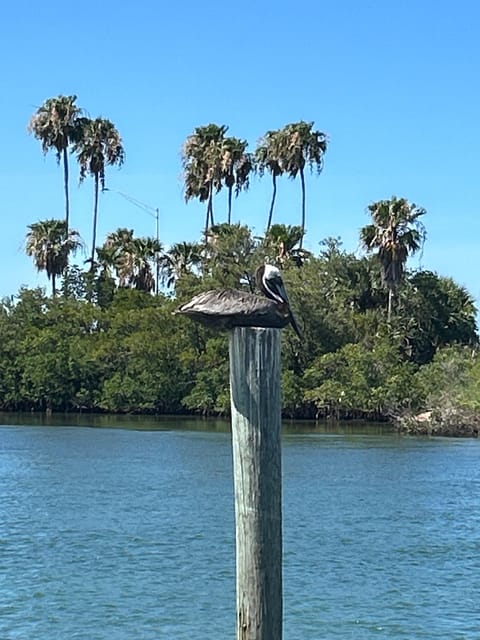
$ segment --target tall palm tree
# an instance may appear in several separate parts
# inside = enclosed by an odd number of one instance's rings
[[[300,175],[302,198],[301,213],[301,223],[302,235],[299,248],[302,249],[305,231],[306,211],[305,167],[309,166],[311,171],[315,169],[318,175],[323,170],[324,155],[327,149],[327,139],[325,133],[313,130],[314,122],[300,122],[288,124],[279,132],[280,156],[280,163],[284,172],[293,179]]]
[[[94,177],[94,199],[91,262],[90,269],[94,269],[96,235],[97,229],[99,186],[105,189],[105,175],[106,167],[115,165],[121,166],[125,159],[125,152],[120,135],[114,124],[110,120],[99,117],[93,120],[88,118],[81,118],[81,134],[74,146],[80,167],[80,182],[83,182],[88,174]]]
[[[198,198],[200,202],[207,202],[205,229],[205,235],[210,225],[214,226],[213,195],[221,190],[223,174],[222,167],[223,145],[228,126],[222,125],[210,124],[205,126],[197,127],[184,143],[182,151],[182,163],[185,188],[185,198],[187,202],[193,198]]]
[[[70,253],[74,253],[84,245],[77,230],[68,229],[64,220],[48,219],[27,226],[29,230],[26,237],[26,254],[34,258],[35,265],[38,271],[46,271],[48,277],[52,284],[52,295],[56,296],[56,277],[64,274],[68,266],[68,258]]]
[[[255,163],[256,169],[261,177],[267,171],[271,174],[272,178],[273,189],[266,229],[267,233],[271,227],[277,191],[277,178],[283,174],[283,169],[280,163],[280,151],[279,147],[280,141],[279,131],[268,131],[258,143],[255,153]]]
[[[68,235],[70,220],[69,185],[69,174],[68,153],[70,145],[74,144],[78,137],[79,129],[79,121],[82,111],[76,104],[77,95],[67,96],[59,95],[58,97],[47,99],[37,110],[29,122],[28,129],[41,143],[43,153],[47,154],[49,150],[55,150],[57,165],[63,159],[65,205],[65,216],[66,234]]]
[[[222,167],[224,182],[228,190],[228,207],[227,222],[231,225],[232,201],[233,189],[235,186],[235,194],[237,197],[242,189],[248,189],[249,185],[249,177],[253,167],[253,160],[251,155],[247,151],[248,142],[235,137],[228,137],[223,141]]]
[[[376,251],[381,264],[383,281],[388,290],[388,303],[387,318],[390,323],[394,296],[404,276],[405,267],[408,256],[418,251],[423,245],[426,235],[425,227],[419,219],[427,211],[409,202],[404,198],[393,197],[389,200],[384,200],[373,203],[367,207],[373,222],[360,230],[361,243],[368,252]]]

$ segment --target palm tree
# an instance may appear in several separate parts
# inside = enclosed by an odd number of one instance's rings
[[[303,238],[305,233],[306,211],[305,166],[309,165],[311,172],[315,167],[317,174],[320,174],[323,168],[324,155],[327,149],[327,139],[325,133],[313,130],[313,122],[299,122],[286,125],[279,133],[279,160],[283,170],[293,179],[300,175],[302,198],[302,211],[301,222],[302,236],[299,247],[301,250],[303,245]]]
[[[164,254],[162,261],[162,281],[169,288],[173,287],[180,279],[190,273],[201,264],[201,248],[197,243],[181,242],[175,244],[170,247],[169,251]]]
[[[101,247],[97,247],[97,259],[95,264],[95,268],[99,270],[99,277],[104,280],[109,279],[113,279],[114,271],[115,267],[116,251],[114,248],[107,247],[105,244]]]
[[[213,199],[214,193],[221,191],[223,174],[222,167],[223,145],[228,126],[222,125],[210,124],[206,126],[197,127],[184,143],[182,151],[182,163],[185,188],[185,198],[187,202],[193,198],[198,198],[200,202],[207,202],[205,229],[206,235],[209,225],[214,226]]]
[[[84,245],[77,230],[68,230],[64,220],[48,219],[27,226],[29,230],[26,237],[26,254],[33,257],[38,271],[46,271],[48,277],[52,282],[52,295],[56,296],[56,277],[64,274],[68,266],[68,258],[70,253],[74,253]]]
[[[105,171],[107,166],[122,165],[125,159],[125,152],[120,135],[114,124],[110,120],[99,117],[93,120],[86,118],[81,118],[81,135],[74,145],[80,167],[80,182],[83,182],[88,173],[94,178],[94,200],[91,260],[90,268],[94,270],[95,249],[97,225],[98,209],[99,186],[105,189]]]
[[[290,260],[301,266],[310,253],[298,247],[303,235],[301,227],[296,225],[273,224],[265,235],[264,244],[267,254],[271,251],[276,255],[267,256],[272,259],[283,265]]]
[[[258,251],[258,240],[252,235],[252,231],[248,226],[237,223],[233,224],[221,223],[211,228],[204,244],[202,254],[202,274],[204,278],[212,278],[217,286],[239,288],[246,284],[251,292],[255,286],[255,270],[258,265],[260,255]]]
[[[408,202],[405,198],[398,198],[394,196],[389,200],[378,201],[368,206],[368,210],[372,217],[373,222],[360,230],[361,243],[368,252],[376,251],[381,264],[383,281],[388,290],[388,302],[387,319],[390,323],[393,300],[399,285],[402,281],[408,256],[418,251],[423,245],[426,235],[425,228],[419,218],[425,214],[426,210]]]
[[[271,227],[277,190],[277,178],[283,174],[283,169],[280,163],[279,142],[279,131],[268,131],[258,143],[255,153],[255,165],[258,172],[262,177],[266,169],[272,176],[273,189],[266,230],[267,233]]]
[[[129,281],[133,288],[146,292],[155,292],[155,279],[154,267],[157,263],[158,256],[162,248],[159,242],[153,238],[135,238],[131,246],[132,261],[133,265],[132,274]]]
[[[249,176],[253,166],[252,156],[246,150],[248,145],[247,141],[234,137],[228,137],[223,141],[222,166],[223,175],[225,184],[228,190],[228,207],[227,222],[231,225],[232,200],[233,188],[235,185],[235,194],[237,197],[242,189],[248,189],[249,185]]]
[[[57,165],[63,158],[65,204],[65,214],[66,234],[68,235],[70,220],[68,149],[77,140],[79,131],[79,120],[82,110],[75,104],[77,96],[73,95],[69,96],[58,95],[60,96],[46,100],[43,105],[39,107],[29,122],[28,129],[42,144],[42,150],[45,155],[51,150],[55,150]]]
[[[132,230],[120,227],[117,231],[109,234],[103,246],[97,249],[97,254],[100,262],[107,273],[111,268],[115,269],[120,287],[131,287],[148,292],[155,290],[155,279],[152,265],[156,264],[158,255],[161,251],[161,244],[154,238],[135,238]]]
[[[109,276],[113,269],[119,281],[119,286],[127,286],[129,276],[133,270],[131,246],[134,240],[134,234],[133,229],[119,228],[115,231],[108,234],[102,247],[97,247],[97,258],[104,270]]]

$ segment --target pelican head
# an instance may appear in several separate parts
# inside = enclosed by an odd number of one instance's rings
[[[292,326],[301,340],[303,336],[297,321],[291,309],[289,300],[280,270],[276,266],[265,264],[257,268],[256,275],[257,285],[265,296],[280,305],[286,305]]]

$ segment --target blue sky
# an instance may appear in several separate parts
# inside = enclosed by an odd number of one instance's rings
[[[107,187],[126,193],[160,211],[160,236],[164,244],[199,239],[204,219],[204,205],[184,202],[181,178],[180,150],[184,139],[198,126],[212,122],[229,125],[229,134],[248,139],[252,151],[262,133],[299,120],[315,121],[315,127],[327,133],[330,140],[323,175],[307,177],[307,249],[317,252],[322,238],[340,235],[347,250],[358,251],[358,230],[369,221],[365,210],[370,202],[398,195],[428,210],[424,220],[428,235],[420,266],[454,278],[479,301],[480,171],[478,152],[480,145],[479,109],[480,99],[480,5],[474,0],[397,0],[321,0],[227,3],[215,0],[164,2],[140,0],[134,3],[86,0],[80,4],[47,0],[39,6],[20,0],[3,7],[0,26],[1,132],[0,176],[2,233],[0,237],[0,296],[15,294],[21,285],[46,285],[46,277],[35,273],[32,260],[23,254],[27,225],[40,219],[64,216],[62,173],[53,156],[43,157],[39,143],[25,130],[32,113],[46,98],[73,93],[92,118],[100,115],[113,120],[122,135],[127,155],[124,167],[107,171]],[[154,235],[154,219],[112,191],[101,196],[98,237],[100,243],[108,232],[124,225],[139,235]],[[234,202],[234,221],[246,222],[260,235],[265,225],[270,197],[270,181],[254,179],[250,191]],[[93,184],[90,178],[79,188],[78,173],[72,158],[72,224],[90,244]],[[279,184],[276,221],[295,224],[300,222],[300,184],[282,179]],[[226,199],[219,197],[215,210],[219,222],[226,216]]]

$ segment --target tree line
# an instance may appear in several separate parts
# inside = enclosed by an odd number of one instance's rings
[[[365,251],[362,258],[343,250],[340,239],[324,239],[316,255],[303,249],[306,214],[305,168],[322,171],[328,137],[303,121],[265,134],[251,154],[245,140],[226,136],[229,128],[213,124],[196,128],[183,145],[182,160],[186,201],[195,198],[205,203],[205,230],[198,242],[179,242],[165,249],[155,238],[136,238],[132,229],[118,229],[108,234],[103,244],[96,246],[95,226],[98,214],[98,192],[105,184],[106,166],[123,163],[125,152],[116,126],[90,120],[76,105],[76,96],[60,96],[45,103],[32,118],[29,129],[41,140],[44,152],[54,150],[64,169],[65,219],[41,221],[28,226],[26,250],[52,281],[52,297],[39,290],[22,289],[16,298],[2,301],[0,321],[5,339],[0,351],[0,408],[15,409],[223,414],[229,411],[227,338],[172,314],[175,308],[198,292],[223,286],[255,291],[254,269],[266,260],[281,267],[304,332],[302,342],[287,328],[283,342],[283,415],[294,417],[358,417],[384,419],[453,406],[476,411],[474,389],[480,378],[474,301],[468,292],[452,280],[424,270],[408,270],[407,258],[421,249],[426,237],[423,208],[397,196],[368,205],[371,222],[360,230],[360,242]],[[92,251],[87,267],[71,262],[84,243],[70,224],[68,199],[69,151],[77,155],[81,177],[94,176],[94,198]],[[271,174],[272,194],[263,237],[255,237],[247,226],[232,223],[233,198],[248,188],[252,172]],[[283,225],[273,222],[278,179],[283,175],[300,179],[300,225]],[[223,189],[228,190],[226,222],[219,222],[214,209],[215,196]],[[157,269],[162,286],[154,296]]]
[[[452,280],[428,271],[403,270],[401,281],[396,286],[390,321],[388,317],[389,293],[377,253],[358,257],[343,250],[339,239],[325,239],[317,256],[298,250],[299,229],[272,226],[270,235],[258,240],[245,225],[217,225],[207,240],[196,243],[179,243],[164,267],[165,291],[155,296],[134,286],[125,263],[120,262],[117,270],[93,272],[72,264],[56,298],[38,290],[23,289],[15,299],[2,301],[0,322],[3,339],[0,349],[0,407],[7,410],[35,410],[223,414],[229,412],[228,338],[171,312],[199,291],[226,286],[254,291],[254,269],[263,259],[281,265],[295,312],[305,334],[302,342],[289,327],[283,331],[283,412],[286,417],[320,417],[385,419],[453,405],[465,409],[477,401],[480,378],[474,303],[467,291]]]

